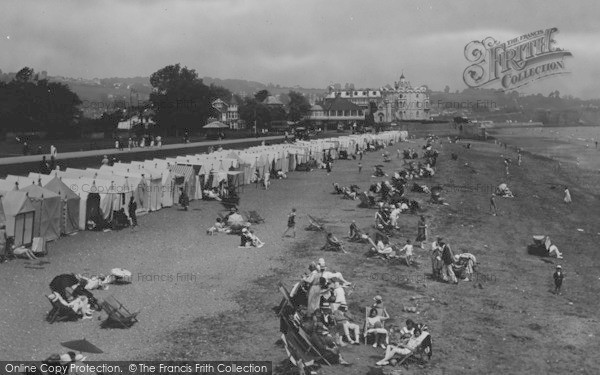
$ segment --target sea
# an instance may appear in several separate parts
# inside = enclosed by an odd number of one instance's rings
[[[527,152],[550,158],[562,163],[574,166],[583,170],[596,172],[600,173],[600,126],[585,126],[583,127],[542,127],[520,128],[503,128],[491,129],[488,133],[497,139],[514,147],[520,148]]]

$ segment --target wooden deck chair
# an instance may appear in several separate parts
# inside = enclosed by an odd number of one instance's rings
[[[51,294],[46,296],[51,304],[53,308],[47,313],[46,320],[51,324],[56,322],[67,321],[75,321],[79,319],[79,315],[70,307],[66,305],[58,298]],[[53,293],[56,295],[58,293]]]
[[[365,322],[363,328],[364,342],[365,346],[367,343],[368,336],[369,334],[367,332],[367,318],[369,317],[369,313],[373,307],[374,306],[366,306],[365,309]],[[381,321],[382,327],[383,328],[385,328],[385,321]]]
[[[247,212],[248,221],[253,224],[258,224],[263,223],[266,221],[257,213],[259,212],[255,211],[252,210]]]
[[[109,315],[105,323],[109,323],[113,322],[123,327],[124,328],[128,328],[138,321],[137,316],[139,312],[132,313],[125,308],[114,296],[108,296],[101,304],[102,309]]]
[[[310,215],[307,215],[309,219],[310,225],[305,229],[311,231],[324,231],[325,229],[324,224],[320,223],[319,220],[318,220]]]
[[[427,334],[423,339],[416,349],[412,351],[408,354],[403,357],[395,366],[399,366],[409,359],[418,356],[420,357],[420,361],[423,362],[425,361],[425,357],[427,357],[427,360],[430,360],[433,353],[432,342],[431,334],[427,333]]]

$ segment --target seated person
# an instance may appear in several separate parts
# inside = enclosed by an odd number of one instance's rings
[[[287,177],[287,176],[282,170],[278,170],[276,174],[276,177],[279,179],[286,179]]]
[[[14,256],[19,257],[26,258],[32,260],[36,260],[38,259],[32,250],[32,249],[28,248],[24,246],[19,246],[21,247],[17,247],[13,248],[12,253]]]
[[[345,365],[349,364],[342,357],[338,347],[326,326],[319,322],[314,328],[310,337],[311,341],[328,362],[333,363],[337,363]]]
[[[244,247],[248,247],[252,246],[252,238],[248,229],[247,228],[243,228],[241,234],[241,239],[240,246]]]
[[[358,242],[362,242],[366,240],[363,238],[363,234],[361,230],[359,229],[354,220],[353,220],[351,224],[350,223],[349,236],[350,241]]]
[[[261,248],[263,245],[264,247],[264,242],[263,242],[255,235],[253,230],[249,230],[249,237],[251,240],[252,247],[253,246],[259,248]]]
[[[333,183],[333,185],[334,189],[337,194],[342,194],[343,192],[343,190],[338,183]]]
[[[323,248],[323,250],[328,251],[340,251],[345,252],[343,245],[333,234],[332,232],[328,232],[326,238],[326,243]]]
[[[472,277],[476,264],[476,260],[475,256],[470,253],[455,254],[455,262],[456,268],[460,270],[460,277],[466,281],[470,281]]]
[[[248,223],[244,221],[244,218],[237,212],[230,213],[226,220],[226,226],[227,226],[232,229],[249,226],[248,225]]]
[[[371,250],[371,251],[376,253],[386,258],[390,258],[397,257],[395,256],[393,247],[388,244],[385,244],[382,240],[378,240],[376,244],[369,236],[365,235],[364,234],[364,238],[368,240],[368,242],[372,245]]]
[[[414,334],[409,338],[401,342],[397,343],[399,345],[389,345],[386,349],[386,353],[383,359],[375,364],[378,366],[383,366],[388,365],[390,360],[397,354],[403,355],[405,356],[410,354],[416,350],[423,342],[427,336],[429,336],[428,332],[419,330],[418,328],[414,328]]]
[[[120,208],[119,210],[114,212],[113,217],[113,229],[117,230],[128,227],[130,224],[124,208]]]
[[[548,251],[548,256],[552,257],[556,257],[558,259],[563,259],[562,253],[558,250],[557,246],[552,243],[551,242],[549,236],[547,236],[545,242],[545,246]]]
[[[341,328],[347,341],[352,344],[360,345],[360,335],[359,331],[360,329],[359,325],[354,322],[355,320],[353,316],[348,312],[348,308],[346,304],[341,304],[338,309],[334,311],[333,316],[335,321]],[[341,334],[339,342],[340,346],[344,346]],[[354,340],[350,334],[351,330],[354,334]]]
[[[387,220],[385,216],[387,216],[385,212],[381,209],[376,213],[375,218],[375,227],[379,229],[383,229],[390,228],[391,224],[389,220]]]
[[[222,233],[230,233],[231,231],[223,222],[221,218],[216,218],[216,222],[215,223],[212,227],[207,230],[207,233],[211,235],[217,233],[221,232]]]
[[[115,276],[111,275],[106,276],[106,275],[101,274],[98,276],[92,276],[90,279],[79,274],[75,276],[80,279],[80,283],[83,283],[86,290],[92,290],[99,289],[108,290],[108,284],[112,283],[116,280]]]
[[[77,297],[73,301],[67,302],[59,293],[55,292],[49,297],[52,301],[57,301],[64,306],[71,308],[79,317],[86,319],[91,319],[92,315],[92,310],[89,304],[87,297],[82,295]]]
[[[206,199],[210,199],[214,200],[221,201],[221,199],[218,194],[216,188],[212,188],[214,189],[209,189],[203,190],[203,194],[205,198]]]
[[[349,188],[347,187],[341,188],[344,195],[344,197],[354,200],[358,199],[357,192],[353,191]]]
[[[385,349],[387,345],[389,339],[388,335],[388,331],[383,327],[383,323],[387,318],[379,315],[377,309],[373,308],[370,311],[365,323],[364,335],[366,336],[371,333],[375,333],[375,338],[373,346],[374,347],[380,346],[381,348]]]

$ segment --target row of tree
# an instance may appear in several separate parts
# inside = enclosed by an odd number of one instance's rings
[[[46,80],[38,80],[32,68],[25,67],[18,72],[11,82],[0,82],[0,123],[3,131],[36,132],[42,131],[52,136],[68,136],[74,133],[78,135],[77,126],[80,115],[79,107],[81,100],[69,87],[63,84]]]
[[[228,89],[215,85],[205,85],[195,70],[175,64],[164,67],[151,75],[150,80],[153,90],[146,106],[142,108],[121,108],[117,106],[111,106],[115,110],[103,114],[100,119],[85,119],[81,114],[81,100],[67,85],[46,80],[39,80],[32,69],[25,67],[9,82],[0,82],[0,123],[5,131],[30,132],[46,132],[49,136],[60,137],[69,137],[80,135],[82,130],[111,132],[115,130],[119,121],[136,114],[140,115],[145,110],[151,107],[156,128],[154,132],[169,135],[176,135],[185,130],[195,132],[200,130],[210,117],[217,117],[218,113],[212,104],[217,98],[228,102],[233,98],[238,104],[239,117],[250,127],[258,129],[267,128],[274,122],[292,121],[297,122],[310,112],[310,104],[302,94],[291,91],[288,95],[287,112],[283,105],[269,105],[264,102],[271,94],[266,90],[259,91],[252,96],[243,98],[232,94]]]

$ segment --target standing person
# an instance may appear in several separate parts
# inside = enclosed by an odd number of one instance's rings
[[[359,151],[359,155],[360,159],[358,160],[362,160],[363,156],[363,152],[364,152],[361,148]]]
[[[519,166],[521,166],[522,160],[522,156],[520,152],[519,151],[517,158],[518,167]]]
[[[23,145],[23,155],[28,155],[29,153],[29,146],[27,142],[24,142]]]
[[[311,316],[320,308],[321,288],[320,283],[321,275],[317,268],[316,264],[313,262],[308,268],[310,272],[309,276],[305,274],[302,279],[304,283],[306,283],[309,289],[308,292],[308,298],[306,315]]]
[[[571,197],[570,192],[567,186],[565,186],[564,189],[564,202],[568,204],[572,202],[572,201]]]
[[[415,242],[419,242],[420,244],[421,249],[423,249],[423,242],[426,241],[427,235],[427,229],[428,227],[426,223],[425,218],[422,214],[418,223],[418,231],[417,236]]]
[[[400,159],[401,157],[401,150],[399,149],[397,149],[397,159]]]
[[[497,216],[497,208],[495,200],[495,195],[493,192],[490,197],[490,213],[491,211],[493,216]]]
[[[128,206],[128,211],[131,221],[132,225],[132,229],[136,227],[137,227],[137,215],[136,217],[137,204],[134,199],[133,195],[130,199]]]
[[[158,148],[162,147],[162,138],[160,135],[156,137],[157,147],[160,147]]]
[[[128,140],[128,148],[130,152],[133,146],[133,141],[131,137],[129,137]]]
[[[438,243],[442,248],[442,260],[444,264],[443,269],[443,273],[442,277],[445,282],[449,282],[450,281],[455,284],[458,284],[458,281],[455,275],[452,267],[454,263],[454,255],[449,245],[443,240],[442,241],[438,241]]]
[[[57,148],[53,145],[51,145],[50,148],[50,153],[51,157],[52,157],[56,158],[57,156]]]
[[[183,208],[186,211],[188,211],[189,202],[189,198],[186,191],[185,192],[184,188],[180,188],[181,193],[179,199],[179,203]]]
[[[332,167],[331,161],[328,160],[326,163],[326,166],[327,174],[331,173],[332,170],[331,165]]]
[[[39,173],[44,174],[49,174],[51,171],[49,167],[49,165],[46,159],[46,158],[45,154],[42,158],[41,163],[40,161]]]
[[[292,209],[289,215],[288,214],[287,228],[283,234],[282,233],[282,238],[285,237],[290,229],[292,230],[293,236],[291,237],[295,238],[296,234],[295,223],[296,214],[296,210],[297,209],[293,208]]]
[[[505,171],[505,172],[508,177],[509,173],[509,163],[507,159],[504,159]]]
[[[103,164],[101,165],[105,165],[108,166],[109,162],[108,156],[106,155],[104,155],[101,163]]]
[[[6,233],[5,224],[3,223],[1,224],[0,225],[0,263],[2,263],[8,260],[8,256],[7,237]]]
[[[265,191],[266,189],[267,191],[270,185],[270,172],[268,170],[264,172],[263,180],[264,184]]]
[[[51,171],[56,169],[58,167],[55,156],[51,154],[50,159],[49,167]]]
[[[362,167],[362,165],[359,161],[358,166],[358,173],[361,173]]]
[[[564,274],[560,265],[556,265],[556,270],[553,275],[555,286],[555,294],[561,295],[561,291],[562,283],[564,278]]]

